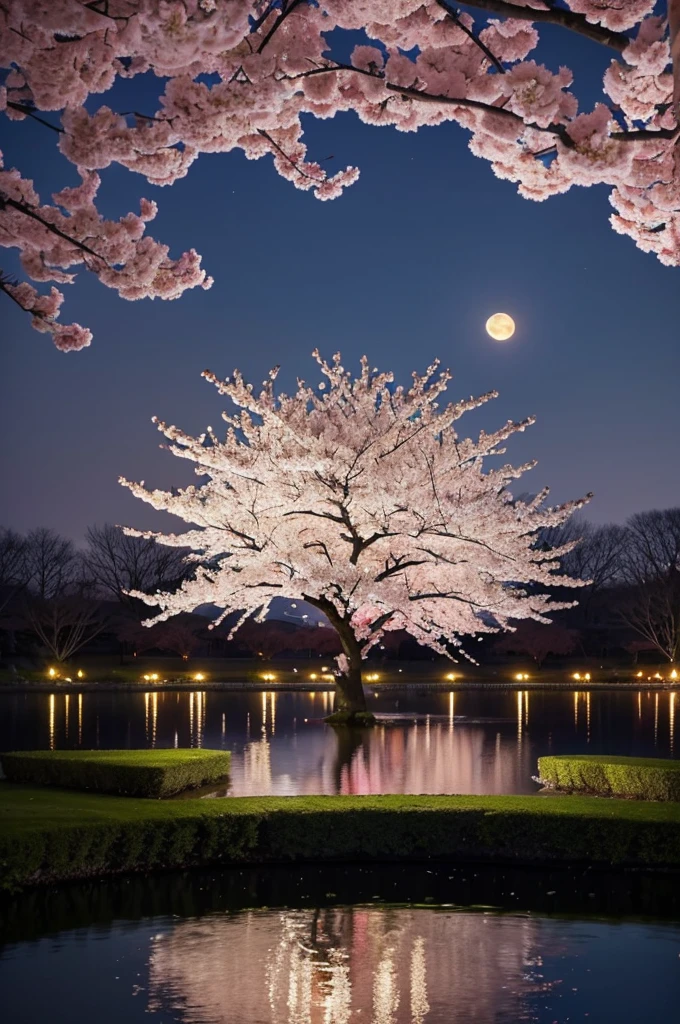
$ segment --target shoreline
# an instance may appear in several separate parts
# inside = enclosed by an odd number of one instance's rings
[[[100,682],[88,681],[68,683],[52,682],[29,682],[0,683],[0,693],[9,695],[39,693],[54,694],[120,692],[126,693],[179,692],[201,692],[212,691],[237,692],[335,692],[335,684],[326,682],[202,681],[152,681],[104,681]],[[620,680],[589,682],[570,680],[565,682],[525,681],[508,680],[507,682],[487,681],[448,682],[443,681],[363,683],[364,689],[368,694],[409,690],[416,692],[453,692],[491,690],[519,692],[557,691],[572,692],[621,691],[680,692],[680,683],[663,680],[638,680],[627,682]]]

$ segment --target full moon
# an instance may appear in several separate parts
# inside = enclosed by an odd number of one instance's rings
[[[513,335],[515,331],[515,323],[511,316],[505,313],[496,313],[489,318],[486,323],[486,331],[492,338],[498,341],[504,341],[510,339]]]

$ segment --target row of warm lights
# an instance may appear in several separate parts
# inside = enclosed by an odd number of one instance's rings
[[[530,676],[526,673],[517,673],[515,677],[516,681],[528,681],[529,677]]]
[[[573,674],[573,678],[578,681],[583,680],[587,682],[591,680],[591,676],[590,673],[581,674],[577,672]],[[679,676],[677,670],[673,669],[670,673],[668,679],[673,682],[678,681]],[[663,676],[658,672],[651,676],[647,676],[647,681],[656,680],[663,681]],[[636,678],[641,679],[645,676],[642,670],[636,673]],[[520,679],[523,677],[519,676],[516,678]]]
[[[48,674],[51,679],[56,679],[60,678],[58,673],[56,669],[51,666],[48,671]],[[84,674],[82,670],[78,670],[77,675],[77,679],[84,679]],[[65,682],[71,682],[73,681],[71,677],[64,677]]]
[[[670,673],[668,679],[674,682],[678,681],[678,673],[676,669],[673,669]],[[647,676],[647,680],[650,681],[653,679],[661,681],[664,679],[661,674],[657,672],[652,676]],[[643,678],[644,674],[642,671],[638,671],[637,678]]]
[[[157,682],[160,678],[158,673],[143,674],[143,680],[147,682]],[[193,680],[197,682],[205,681],[206,677],[205,674],[199,672],[193,675]]]

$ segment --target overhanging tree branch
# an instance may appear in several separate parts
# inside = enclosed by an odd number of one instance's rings
[[[558,25],[621,53],[629,45],[630,39],[625,33],[615,32],[587,21],[584,15],[566,9],[551,6],[544,9],[515,5],[507,0],[476,0],[469,2],[465,0],[464,6],[515,19]],[[445,9],[449,6],[440,0],[436,0],[439,6]]]
[[[437,4],[445,11],[449,19],[455,23],[475,44],[485,55],[497,69],[501,74],[505,74],[506,70],[501,62],[484,43],[475,32],[466,26],[459,16],[459,12],[455,11],[445,0],[436,0]]]
[[[327,73],[346,71],[381,80],[387,90],[419,102],[457,106],[478,110],[512,121],[523,128],[552,135],[560,139],[564,146],[571,149],[575,148],[575,144],[569,133],[566,125],[552,124],[545,126],[533,122],[525,121],[521,115],[503,107],[466,97],[452,97],[445,94],[434,94],[412,86],[402,86],[388,81],[383,73],[377,73],[342,63],[338,62],[290,76],[285,76],[291,80]],[[638,142],[660,140],[671,140],[680,134],[680,127],[651,130],[638,129],[611,132],[609,138],[615,141],[626,142]]]
[[[260,43],[256,51],[258,54],[262,52],[270,40],[290,14],[304,1],[302,0],[290,0],[290,2],[283,0],[281,12],[273,24]],[[272,8],[270,7],[268,14]]]

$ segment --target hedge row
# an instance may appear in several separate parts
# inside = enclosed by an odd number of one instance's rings
[[[542,797],[410,796],[247,798],[154,802],[0,784],[0,885],[10,889],[36,883],[101,876],[114,873],[208,865],[251,864],[267,862],[320,861],[480,860],[534,864],[576,862],[644,867],[680,867],[680,805],[608,801],[585,797]]]
[[[221,779],[229,772],[230,756],[228,752],[186,749],[163,750],[47,751],[10,752],[0,755],[0,762],[8,781],[41,785],[48,785],[122,795],[152,798],[165,797]]]
[[[660,759],[620,757],[601,755],[563,755],[540,757],[538,763],[540,781],[551,787],[566,791],[590,793],[606,796],[618,796],[657,801],[680,801],[680,762]]]

